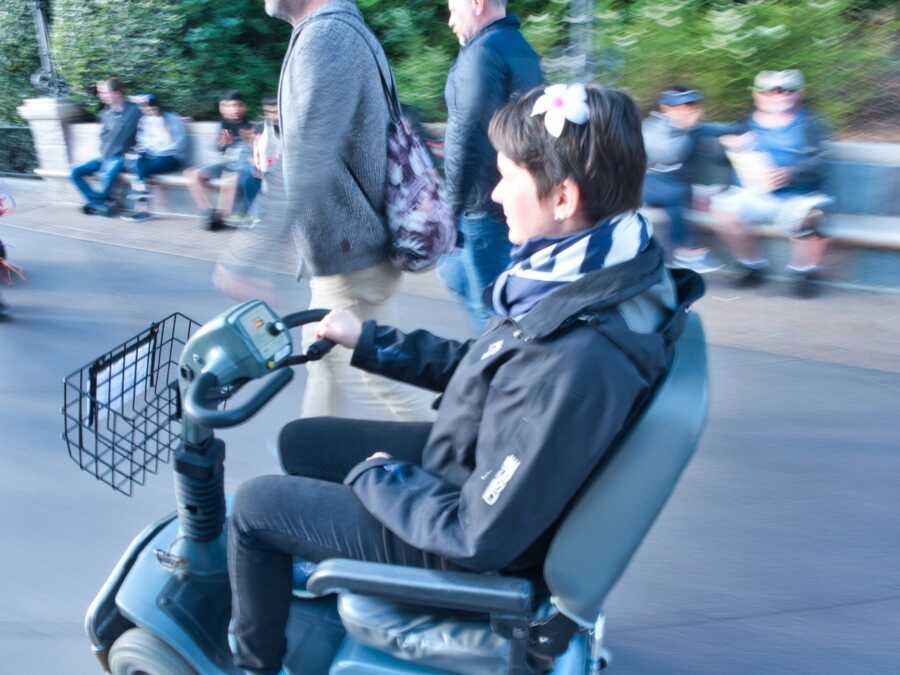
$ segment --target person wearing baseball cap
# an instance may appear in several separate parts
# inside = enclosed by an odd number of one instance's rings
[[[692,201],[693,167],[696,163],[697,140],[702,136],[717,136],[736,133],[739,129],[734,125],[703,122],[703,95],[699,90],[683,85],[671,85],[661,93],[658,102],[658,110],[653,111],[643,122],[642,131],[648,162],[643,191],[643,202],[649,206],[662,209],[667,216],[671,251],[671,261],[674,266],[687,267],[699,273],[711,272],[722,267],[711,260],[707,249],[695,245],[685,214]]]
[[[814,294],[815,286],[811,283],[817,276],[828,243],[817,228],[831,199],[821,191],[824,175],[823,149],[828,134],[824,124],[803,105],[804,76],[798,69],[761,71],[754,79],[752,91],[754,108],[741,135],[722,136],[721,141],[728,151],[737,176],[738,185],[712,199],[713,216],[721,226],[721,234],[737,260],[741,271],[736,283],[741,286],[754,286],[764,281],[768,263],[760,249],[751,227],[758,224],[776,224],[791,237],[792,253],[788,271],[794,279],[796,293],[803,298]]]
[[[157,95],[150,93],[134,97],[135,102],[141,107],[142,116],[138,122],[136,152],[126,155],[126,169],[138,177],[132,184],[132,202],[149,204],[148,180],[151,176],[177,171],[183,168],[187,161],[188,147],[188,139],[186,127],[182,119],[178,114],[164,110]],[[151,215],[148,209],[136,209],[122,216],[127,220],[138,221],[149,219]]]

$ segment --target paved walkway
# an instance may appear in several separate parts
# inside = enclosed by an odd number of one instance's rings
[[[896,305],[883,304],[890,296],[835,294],[808,304],[781,297],[778,287],[736,299],[717,287],[700,305],[711,336],[711,409],[702,444],[668,505],[607,604],[614,674],[733,675],[876,675],[900,673],[900,540],[897,536],[896,494],[900,463],[894,419],[900,394],[900,374],[793,357],[803,349],[837,359],[887,362],[887,352],[873,358],[867,349],[895,327]],[[61,377],[175,309],[203,322],[229,304],[210,286],[212,263],[18,229],[27,226],[25,209],[10,228],[0,223],[0,235],[30,274],[27,282],[5,292],[13,317],[0,327],[0,513],[6,514],[0,558],[0,643],[3,675],[96,675],[100,669],[89,649],[82,622],[85,609],[134,534],[172,508],[172,481],[168,465],[128,500],[77,469],[60,438]],[[252,476],[280,471],[270,448],[282,424],[297,415],[306,380],[300,367],[291,387],[245,425],[222,433],[229,446],[225,482],[229,493]],[[401,326],[427,326],[440,335],[457,336],[466,332],[465,317],[455,303],[407,293]],[[275,277],[284,310],[305,306],[307,291],[285,275]],[[136,226],[96,220],[111,232],[128,233]],[[69,212],[50,210],[69,225],[77,222]],[[747,350],[725,344],[742,341],[760,346]],[[168,224],[153,224],[164,239]],[[757,318],[762,311],[774,317],[764,323]],[[190,221],[171,223],[190,231]]]
[[[900,373],[900,294],[856,291],[826,286],[822,295],[812,301],[792,298],[785,284],[775,282],[754,291],[738,291],[730,287],[724,277],[711,278],[709,292],[697,307],[703,316],[710,343],[838,364]],[[0,227],[5,226],[207,261],[216,261],[222,254],[232,233],[205,231],[198,219],[182,217],[162,218],[139,224],[81,214],[74,205],[48,203],[42,192],[42,183],[18,181],[15,185],[19,207],[16,213],[0,222]],[[434,272],[420,275],[407,275],[402,288],[404,293],[437,300],[451,300]],[[277,259],[258,261],[259,266],[277,274],[295,274],[296,260],[292,251]],[[4,235],[13,246],[11,256],[15,255],[15,234]]]

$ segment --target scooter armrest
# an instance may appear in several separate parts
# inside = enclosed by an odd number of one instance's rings
[[[307,590],[316,595],[350,593],[383,598],[401,603],[493,614],[531,615],[533,607],[533,592],[531,583],[527,579],[467,572],[432,570],[343,559],[331,559],[319,563],[316,570],[307,581]]]

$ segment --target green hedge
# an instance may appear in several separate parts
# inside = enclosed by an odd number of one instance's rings
[[[280,66],[290,32],[288,24],[267,17],[259,0],[54,0],[53,51],[77,98],[94,110],[97,104],[88,93],[96,80],[116,74],[133,90],[158,91],[177,111],[200,119],[216,115],[216,99],[221,90],[240,88],[252,103],[276,88]],[[447,23],[446,3],[429,0],[358,0],[359,7],[384,46],[393,64],[403,102],[418,107],[427,120],[444,116],[443,90],[447,72],[459,46]],[[566,4],[529,1],[517,4],[515,9],[523,15],[525,32],[540,51],[555,48],[565,36],[558,28]]]
[[[9,126],[0,124],[0,175],[12,174],[17,176],[30,175],[37,167],[37,157],[29,127],[17,126]]]
[[[748,85],[760,68],[801,67],[809,78],[809,91],[818,106],[838,128],[846,124],[876,91],[897,40],[897,0],[755,0],[746,3],[727,0],[596,0],[595,54],[598,81],[627,87],[645,105],[651,105],[660,89],[670,82],[688,81],[706,90],[711,114],[728,118],[744,112],[749,104]],[[266,16],[262,0],[53,0],[53,46],[55,59],[78,99],[95,111],[98,102],[90,96],[91,85],[103,77],[120,76],[132,91],[157,91],[173,109],[201,120],[215,117],[218,94],[230,88],[241,89],[253,106],[275,88],[291,27]],[[396,72],[402,100],[421,109],[424,119],[437,120],[444,116],[443,91],[447,71],[459,48],[447,24],[446,2],[430,0],[358,0],[359,6],[384,45]],[[14,110],[22,98],[34,94],[27,77],[39,67],[29,0],[1,0],[0,5],[0,119],[15,119]],[[509,10],[520,16],[526,36],[544,58],[550,79],[565,79],[566,61],[559,58],[568,39],[567,0],[510,0]]]
[[[34,96],[36,92],[30,83],[30,76],[39,69],[38,51],[30,0],[1,0],[0,5],[0,121],[23,122],[16,113],[16,109],[24,98]]]
[[[260,0],[55,0],[52,44],[60,69],[78,99],[90,109],[96,109],[97,103],[90,94],[91,86],[99,79],[117,75],[133,91],[152,91],[161,94],[165,104],[185,115],[197,118],[209,118],[216,115],[218,98],[225,89],[240,89],[253,108],[258,108],[259,100],[276,89],[280,63],[290,30],[289,25],[267,18]]]
[[[851,0],[756,0],[743,4],[702,0],[637,0],[621,10],[611,1],[598,6],[595,52],[608,61],[619,65],[619,69],[599,74],[628,88],[646,108],[653,104],[660,90],[670,83],[685,83],[702,88],[707,96],[707,108],[715,117],[732,118],[746,112],[750,104],[750,86],[757,71],[764,69],[800,68],[807,77],[809,98],[837,129],[842,127],[877,94],[890,68],[897,68],[891,53],[897,48],[898,21],[895,7],[874,12],[861,10],[863,3]]]

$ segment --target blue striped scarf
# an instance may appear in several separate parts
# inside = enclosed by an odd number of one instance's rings
[[[486,291],[486,297],[496,314],[506,317],[517,317],[526,313],[549,293],[590,273],[631,260],[647,248],[653,233],[651,224],[637,211],[628,211],[604,221],[589,229],[561,237],[535,237],[512,249],[511,264]]]

